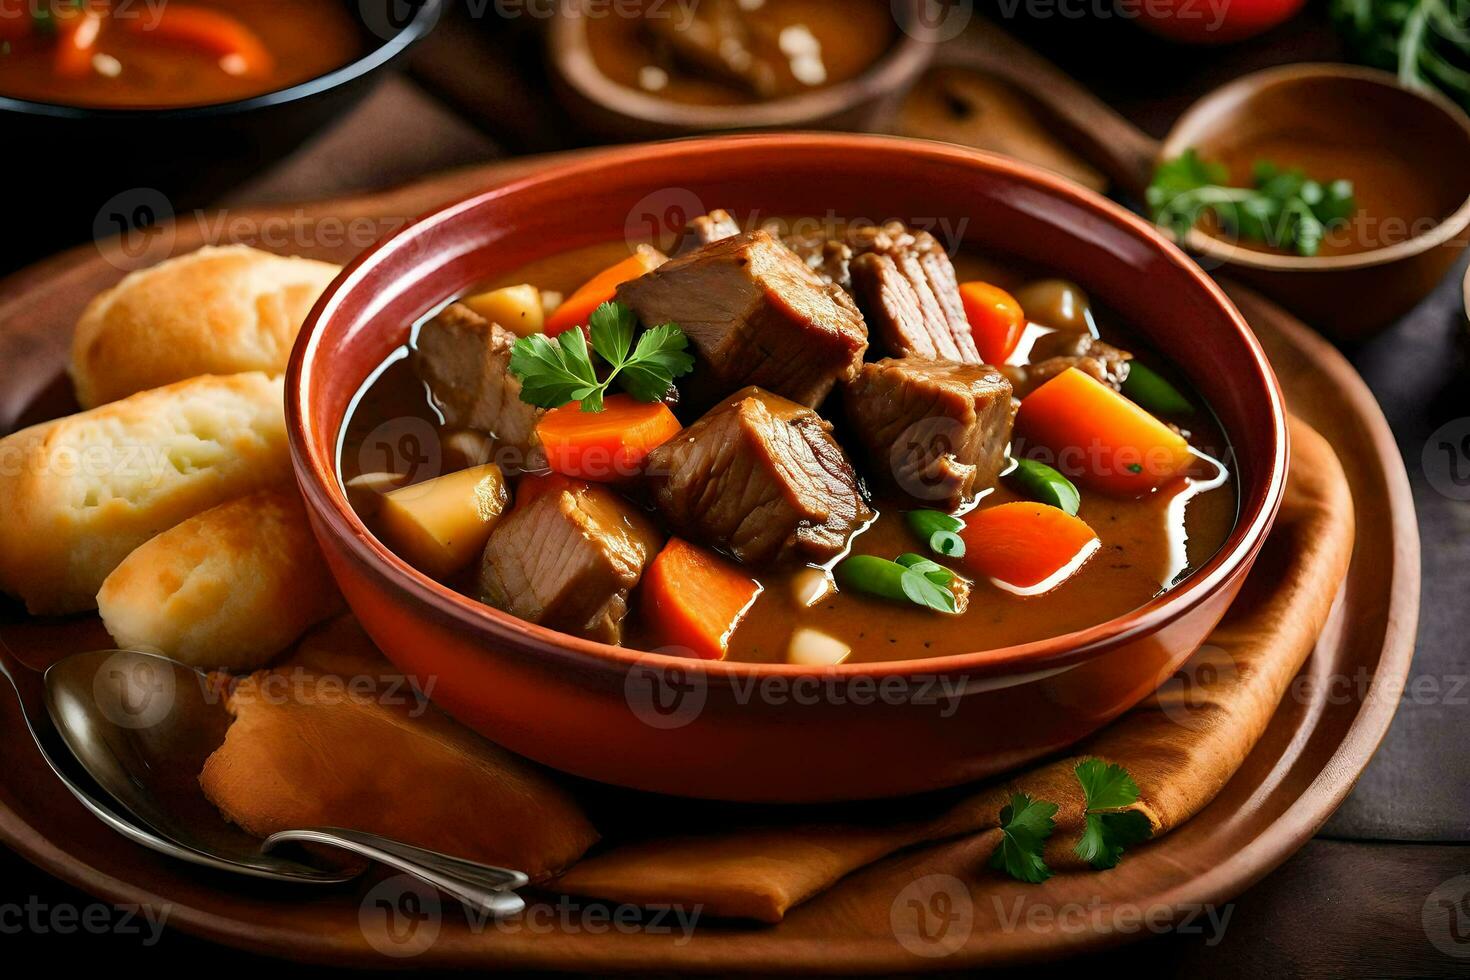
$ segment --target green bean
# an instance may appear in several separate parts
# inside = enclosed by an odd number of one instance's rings
[[[910,529],[936,553],[952,557],[963,557],[965,553],[965,543],[958,533],[965,525],[961,520],[946,513],[934,510],[916,510],[905,513],[905,519]]]
[[[919,570],[908,568],[896,562],[869,555],[855,555],[845,559],[834,568],[834,575],[840,588],[859,591],[897,602],[911,602],[943,612],[956,612],[956,602],[953,593],[947,588],[938,584]]]
[[[895,563],[919,572],[938,585],[947,587],[954,580],[954,573],[950,570],[923,556],[915,553],[905,553],[900,555],[895,559]]]
[[[870,555],[853,555],[838,563],[833,570],[835,578],[840,588],[851,589],[898,601],[908,601],[900,582],[906,569],[896,562]]]
[[[1129,370],[1122,386],[1122,393],[1148,411],[1165,416],[1189,415],[1195,410],[1189,400],[1168,381],[1156,372],[1135,360],[1129,362]]]
[[[1025,458],[1016,460],[1016,467],[1006,476],[1020,492],[1030,499],[1059,508],[1072,516],[1076,516],[1080,505],[1080,494],[1076,487],[1062,474],[1053,468],[1041,462]]]

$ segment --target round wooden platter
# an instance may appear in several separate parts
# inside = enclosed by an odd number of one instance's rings
[[[1348,793],[1385,733],[1409,670],[1419,606],[1419,542],[1407,480],[1391,432],[1366,386],[1333,347],[1269,302],[1243,288],[1227,287],[1269,351],[1293,410],[1325,434],[1341,457],[1353,489],[1358,535],[1351,569],[1328,627],[1303,672],[1312,681],[1284,700],[1264,737],[1223,793],[1184,827],[1131,853],[1119,869],[1103,874],[1061,875],[1039,887],[1008,883],[989,872],[973,838],[901,853],[850,876],[771,927],[705,921],[688,938],[672,916],[636,929],[609,923],[604,911],[541,896],[528,917],[500,925],[471,922],[455,907],[427,917],[405,913],[397,940],[384,941],[382,908],[372,880],[333,890],[270,886],[202,871],[128,844],[84,811],[53,778],[34,749],[11,697],[0,697],[0,744],[7,746],[0,781],[0,839],[45,870],[106,900],[167,908],[169,925],[231,946],[329,965],[383,966],[410,952],[414,967],[685,970],[894,971],[1022,962],[1115,945],[1182,921],[1202,922],[1200,907],[1229,901],[1273,869],[1313,835]],[[123,275],[108,249],[86,246],[0,282],[0,359],[8,377],[0,398],[0,430],[72,409],[63,367],[70,330],[87,299]],[[310,233],[321,219],[398,221],[545,162],[521,161],[454,173],[382,195],[234,215],[229,234],[250,242],[269,219],[291,219],[307,230],[276,250],[343,260],[354,246]],[[61,653],[107,645],[97,620],[29,621],[10,607],[0,618],[0,637],[26,662],[40,667]],[[133,263],[195,248],[215,222],[191,221],[143,246]]]

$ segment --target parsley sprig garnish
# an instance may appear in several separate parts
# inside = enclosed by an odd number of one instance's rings
[[[1139,788],[1123,767],[1093,758],[1079,763],[1073,771],[1084,793],[1084,831],[1073,851],[1096,870],[1110,869],[1118,864],[1126,848],[1148,839],[1153,831],[1146,814],[1129,808],[1139,798]],[[1015,793],[1000,813],[1001,840],[990,860],[990,866],[1024,882],[1039,883],[1052,876],[1043,856],[1045,842],[1053,833],[1058,804],[1033,798],[1023,793]]]
[[[1202,160],[1193,148],[1159,166],[1146,195],[1155,220],[1181,238],[1207,213],[1214,215],[1223,232],[1290,250],[1302,256],[1315,256],[1328,229],[1349,219],[1357,210],[1352,183],[1343,179],[1324,183],[1309,178],[1299,169],[1283,170],[1265,159],[1255,162],[1252,187],[1226,186],[1228,174],[1223,165]]]
[[[521,400],[541,408],[555,408],[576,400],[584,412],[602,412],[604,395],[615,381],[635,399],[650,403],[664,398],[675,378],[691,371],[695,360],[687,350],[688,340],[678,326],[664,323],[644,331],[634,346],[633,339],[638,323],[632,311],[622,303],[611,302],[600,305],[589,317],[590,350],[582,328],[568,329],[554,339],[541,334],[520,338],[512,348],[509,370],[522,381]],[[609,368],[601,378],[591,354],[596,353]]]
[[[1075,849],[1077,855],[1099,870],[1116,867],[1125,848],[1148,839],[1153,830],[1145,813],[1126,808],[1138,800],[1140,790],[1124,768],[1115,764],[1107,764],[1098,759],[1088,759],[1076,766],[1075,773],[1083,788],[1085,800],[1085,830]]]
[[[1051,873],[1042,856],[1044,842],[1053,832],[1057,804],[1033,799],[1024,793],[1016,793],[1002,810],[1000,816],[1002,840],[990,859],[990,866],[1024,882],[1038,884],[1049,878]]]

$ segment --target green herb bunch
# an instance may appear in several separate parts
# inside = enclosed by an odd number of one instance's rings
[[[1225,166],[1201,159],[1193,148],[1159,166],[1146,196],[1155,220],[1181,238],[1206,214],[1212,214],[1224,234],[1257,241],[1308,256],[1316,255],[1328,230],[1350,218],[1357,210],[1352,182],[1341,179],[1324,183],[1310,178],[1300,169],[1283,169],[1266,160],[1255,161],[1252,187],[1228,186]]]
[[[1470,109],[1470,0],[1331,0],[1333,22],[1359,61],[1396,72],[1404,86],[1419,89],[1438,88]]]

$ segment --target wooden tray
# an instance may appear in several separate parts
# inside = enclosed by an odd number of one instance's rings
[[[706,922],[687,943],[679,931],[625,933],[552,898],[533,904],[539,926],[472,928],[455,907],[427,920],[405,920],[409,941],[393,949],[401,953],[427,946],[410,961],[414,967],[721,970],[887,971],[984,965],[1047,958],[1115,944],[1151,933],[1140,921],[1201,923],[1199,905],[1229,901],[1278,865],[1318,829],[1351,789],[1387,729],[1408,671],[1417,620],[1420,548],[1407,478],[1387,424],[1364,384],[1333,347],[1276,307],[1243,288],[1227,287],[1269,351],[1293,410],[1325,434],[1340,455],[1353,487],[1358,530],[1354,559],[1336,610],[1305,672],[1314,682],[1284,702],[1261,742],[1220,796],[1181,829],[1132,853],[1120,868],[1107,874],[1062,876],[1038,887],[1007,883],[983,872],[985,855],[963,840],[900,854],[854,874],[770,928]],[[170,925],[242,949],[337,965],[386,965],[380,933],[361,924],[381,912],[369,882],[336,891],[272,887],[204,872],[128,844],[85,812],[56,782],[30,743],[12,698],[0,696],[0,744],[7,746],[0,781],[0,839],[49,873],[111,902],[168,906]],[[70,330],[86,299],[122,276],[113,253],[88,246],[0,282],[0,362],[9,370],[0,399],[0,431],[71,408],[63,369]],[[291,219],[307,230],[282,250],[343,260],[352,246],[316,242],[315,219],[386,218],[390,223],[546,163],[523,159],[441,177],[380,195],[267,211],[238,212],[231,227],[247,242],[266,219]],[[0,616],[0,639],[31,665],[41,666],[61,653],[107,645],[97,621],[26,620],[11,607]],[[941,941],[916,954],[895,939],[894,918],[948,911],[932,921]],[[150,261],[200,245],[202,224],[191,221],[143,249]],[[954,897],[949,905],[925,899],[935,886]]]

